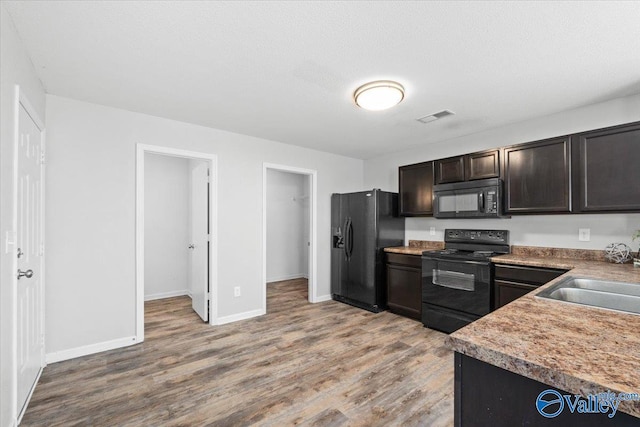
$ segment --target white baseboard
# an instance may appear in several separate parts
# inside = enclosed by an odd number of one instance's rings
[[[97,343],[61,351],[49,353],[46,354],[46,360],[47,364],[54,363],[75,358],[110,350],[130,346],[138,343],[138,342],[135,336],[131,336],[109,341]]]
[[[315,298],[314,303],[316,303],[328,301],[332,300],[332,299],[331,295],[322,295],[324,296],[319,296]]]
[[[259,310],[254,310],[246,312],[236,314],[228,316],[220,317],[217,318],[215,324],[217,325],[221,325],[251,318],[260,316],[266,314],[266,311],[263,309],[257,309]]]
[[[301,273],[297,273],[297,274],[284,275],[280,276],[270,277],[267,278],[267,283],[289,280],[303,278],[307,278],[306,274]]]
[[[145,294],[144,301],[150,301],[154,300],[174,297],[181,296],[189,295],[190,297],[190,294],[188,290],[179,290],[177,291],[173,291],[161,293],[146,295]]]

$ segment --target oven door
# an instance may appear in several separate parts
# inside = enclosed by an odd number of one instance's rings
[[[489,261],[453,260],[443,260],[426,257],[422,257],[422,301],[425,303],[480,316],[488,314],[491,306],[490,275],[491,270]]]

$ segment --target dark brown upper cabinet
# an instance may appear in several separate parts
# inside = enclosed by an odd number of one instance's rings
[[[436,160],[435,165],[436,184],[440,184],[489,178],[500,177],[500,171],[499,150],[486,151],[459,156],[444,159]]]
[[[500,150],[492,150],[469,154],[465,156],[465,180],[471,180],[493,178],[500,177]]]
[[[571,181],[570,172],[570,136],[516,145],[504,149],[504,184],[505,211],[509,214],[552,213],[566,213],[571,211],[570,196]]]
[[[574,191],[574,212],[640,211],[640,122],[587,132],[576,135],[573,140],[572,152],[572,159]]]
[[[452,158],[440,159],[435,161],[435,173],[436,177],[435,182],[437,184],[441,184],[453,182],[464,181],[465,177],[464,156],[450,157]]]
[[[432,189],[434,181],[433,166],[433,162],[430,161],[421,163],[399,167],[399,212],[401,216],[433,216],[433,194]]]

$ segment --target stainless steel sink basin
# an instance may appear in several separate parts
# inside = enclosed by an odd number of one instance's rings
[[[550,287],[537,294],[536,297],[552,299],[566,302],[631,313],[640,314],[640,284],[609,281],[568,276],[562,279]]]

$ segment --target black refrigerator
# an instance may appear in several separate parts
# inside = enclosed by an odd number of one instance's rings
[[[375,312],[386,310],[386,280],[384,247],[402,246],[404,242],[404,218],[398,217],[398,194],[374,189],[370,191],[343,194],[333,194],[331,202],[332,239],[331,266],[331,291],[333,299]]]

